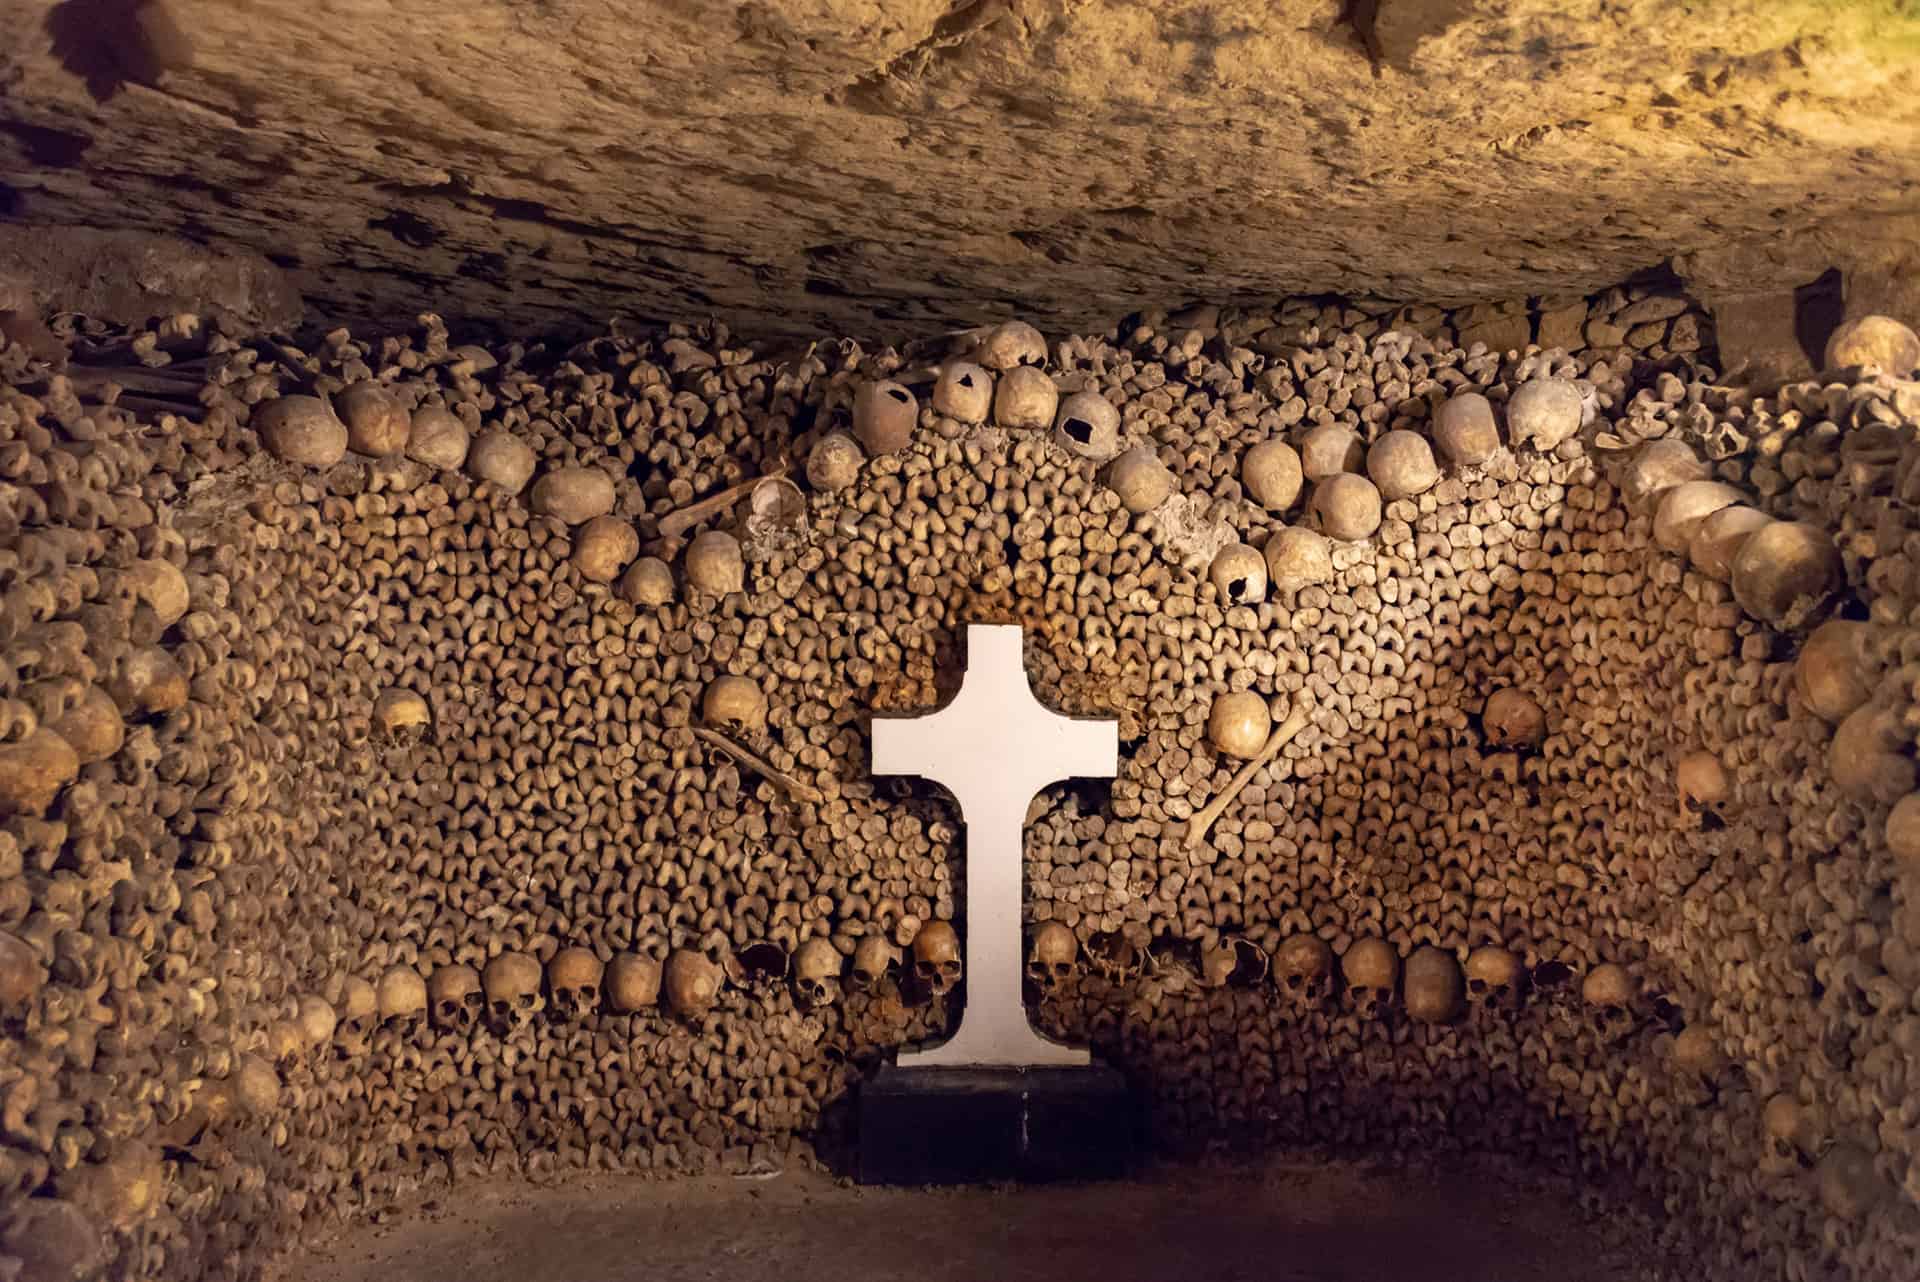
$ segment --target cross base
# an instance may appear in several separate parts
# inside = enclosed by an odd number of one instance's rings
[[[1139,1144],[1141,1112],[1121,1075],[1110,1067],[884,1067],[860,1089],[857,1180],[862,1184],[963,1184],[1005,1181],[1035,1182],[1121,1178],[1131,1171]]]

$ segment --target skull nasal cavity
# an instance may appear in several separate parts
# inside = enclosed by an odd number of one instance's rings
[[[1092,426],[1084,420],[1077,418],[1069,418],[1064,425],[1064,429],[1069,436],[1076,441],[1082,443],[1090,442],[1092,434]]]

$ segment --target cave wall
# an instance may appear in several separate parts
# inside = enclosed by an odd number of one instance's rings
[[[523,333],[578,329],[589,316],[697,321],[713,314],[757,335],[924,334],[1019,314],[1055,332],[1103,328],[1133,307],[1325,292],[1437,303],[1577,297],[1669,262],[1709,301],[1793,289],[1837,265],[1873,294],[1913,266],[1920,26],[1896,0],[1824,4],[1729,0],[1679,7],[1653,0],[1303,0],[1163,5],[1055,0],[601,4],[584,1],[383,4],[197,0],[5,0],[0,17],[17,36],[0,55],[0,217],[37,224],[165,233],[264,256],[283,267],[319,317],[401,324],[424,307]]]
[[[1057,709],[1120,718],[1123,768],[1111,785],[1043,791],[1025,829],[1029,917],[1072,929],[1077,966],[1034,1002],[1042,1026],[1096,1046],[1141,1084],[1158,1144],[1427,1158],[1488,1153],[1579,1175],[1594,1209],[1647,1217],[1650,1249],[1723,1275],[1895,1276],[1914,1246],[1914,928],[1911,743],[1913,382],[1852,368],[1763,399],[1716,383],[1711,330],[1685,298],[1631,290],[1593,299],[1593,316],[1692,320],[1698,351],[1457,347],[1338,303],[1158,316],[1046,349],[1048,383],[1116,406],[1124,445],[1151,449],[1173,493],[1133,514],[1105,469],[1048,433],[969,425],[931,406],[928,369],[846,342],[781,362],[717,330],[603,338],[573,349],[451,347],[437,317],[391,339],[250,344],[176,318],[133,335],[61,318],[64,374],[17,344],[6,347],[7,704],[0,1241],[27,1276],[251,1276],[274,1250],[454,1177],[707,1169],[833,1149],[848,1088],[896,1047],[939,1035],[951,1003],[903,971],[853,992],[863,941],[907,947],[956,908],[958,816],[936,790],[866,778],[866,718],[936,705],[966,621],[1024,622],[1034,688]],[[1437,407],[1480,389],[1506,422],[1506,447],[1387,503],[1375,530],[1331,543],[1329,576],[1233,604],[1211,573],[1219,548],[1332,525],[1319,482],[1269,508],[1242,484],[1253,444],[1437,432]],[[1764,513],[1824,538],[1836,577],[1783,604],[1688,556],[1661,487],[1711,473]],[[739,590],[701,592],[682,554],[663,584],[626,565],[687,504],[788,458],[808,490],[796,523],[719,515],[693,527],[741,534]],[[1483,947],[1510,950],[1518,978],[1432,1019],[1406,981],[1379,1002],[1336,969],[1306,993],[1287,983],[1285,957],[1310,938],[1342,967],[1372,940],[1453,970]],[[1185,824],[1236,772],[1210,726],[1222,697],[1245,689],[1313,719],[1191,848]],[[609,976],[584,1009],[567,1009],[562,951],[690,962],[719,988],[621,1012]],[[914,399],[910,441],[840,476],[814,462],[818,442],[852,425],[856,389],[889,375]],[[277,413],[373,382],[407,413],[339,431],[314,467],[295,464]],[[517,953],[537,969],[523,1005],[421,1009],[425,986]],[[1534,449],[1509,402],[1526,381],[1551,375],[1584,407],[1568,439]],[[723,675],[749,677],[766,701],[725,750],[699,732],[728,718],[708,694]],[[841,991],[813,1006],[783,973],[807,939],[831,941]],[[436,407],[473,433],[464,468],[420,461]],[[1839,652],[1804,639],[1827,608],[1858,622]],[[608,499],[566,511],[558,479],[581,466]],[[1517,690],[1544,716],[1537,733],[1489,701]],[[529,447],[524,468],[500,470],[508,438]]]

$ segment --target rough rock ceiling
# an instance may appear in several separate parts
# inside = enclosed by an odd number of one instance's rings
[[[624,312],[647,320],[719,316],[758,332],[918,333],[1018,313],[1057,329],[1102,323],[1138,304],[1326,291],[1437,301],[1582,293],[1667,261],[1707,295],[1796,285],[1834,264],[1880,278],[1920,211],[1920,17],[1910,0],[1205,0],[759,0],[458,0],[165,0],[0,0],[0,212],[12,219],[162,231],[259,251],[289,270],[317,316],[392,320],[425,310],[543,329]]]

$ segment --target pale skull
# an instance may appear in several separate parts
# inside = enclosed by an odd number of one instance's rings
[[[419,974],[409,966],[396,965],[389,968],[381,975],[376,992],[378,1014],[382,1023],[409,1029],[424,1017],[427,1005],[426,986]]]
[[[1605,963],[1591,970],[1582,981],[1582,999],[1589,1006],[1592,1025],[1606,1042],[1618,1042],[1634,1032],[1638,1022],[1633,1008],[1637,997],[1637,988],[1630,974],[1619,964]]]
[[[722,969],[704,954],[689,950],[676,950],[668,956],[663,973],[663,989],[669,1006],[676,1013],[693,1019],[705,1014],[717,1000],[723,977]]]
[[[901,951],[885,936],[876,932],[863,935],[855,947],[848,984],[852,991],[863,992],[875,991],[891,975],[897,971],[902,959]]]
[[[1334,963],[1333,951],[1324,940],[1312,935],[1294,935],[1282,942],[1275,954],[1273,972],[1275,983],[1300,1007],[1316,1007],[1323,1004],[1330,992]]]
[[[598,1010],[604,966],[594,953],[582,947],[569,947],[559,950],[549,962],[547,968],[551,1018],[562,1019],[581,1018]]]
[[[805,1007],[815,1008],[830,1004],[838,998],[842,957],[831,941],[816,936],[803,942],[794,955],[792,983],[797,1000]]]
[[[765,730],[767,719],[767,699],[760,686],[748,677],[726,675],[717,678],[708,686],[703,699],[701,715],[709,726],[736,736],[754,736]]]
[[[1063,923],[1056,921],[1038,923],[1033,932],[1028,954],[1027,976],[1041,991],[1051,990],[1067,980],[1072,974],[1077,960],[1078,942],[1072,930]]]
[[[524,953],[510,952],[490,959],[482,971],[482,985],[486,995],[489,1017],[498,1031],[510,1031],[522,1027],[545,1008],[541,993],[542,969],[537,959]]]
[[[1493,1009],[1512,1008],[1518,1001],[1522,976],[1521,959],[1510,950],[1494,944],[1474,949],[1467,957],[1465,967],[1468,997],[1475,1005]]]
[[[963,972],[958,936],[950,922],[935,920],[925,924],[915,936],[912,946],[915,976],[926,989],[935,995],[945,995],[959,980]]]
[[[1391,945],[1381,938],[1368,938],[1355,941],[1341,958],[1342,975],[1356,1010],[1366,1018],[1378,1017],[1391,1008],[1400,971],[1400,958]]]
[[[468,965],[448,965],[437,968],[426,982],[430,1015],[437,1027],[447,1031],[469,1032],[475,1027],[484,1009],[485,1003],[479,971]]]
[[[609,1006],[615,1012],[629,1014],[652,1008],[658,1003],[662,985],[662,966],[650,957],[629,953],[617,954],[607,965],[603,978]]]

